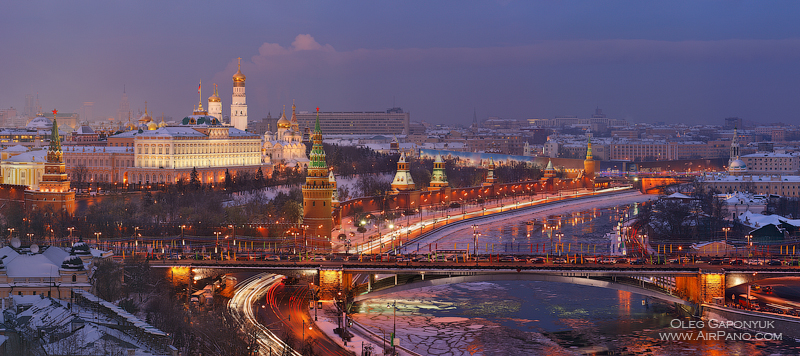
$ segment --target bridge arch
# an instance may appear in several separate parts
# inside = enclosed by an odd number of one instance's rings
[[[655,290],[617,282],[587,278],[588,277],[569,276],[529,273],[495,273],[489,274],[464,275],[416,281],[406,284],[398,285],[356,296],[353,301],[362,301],[397,292],[432,286],[474,282],[513,281],[519,280],[526,281],[540,281],[564,283],[614,289],[638,294],[662,300],[667,302],[680,304],[695,308],[696,304],[666,293]]]

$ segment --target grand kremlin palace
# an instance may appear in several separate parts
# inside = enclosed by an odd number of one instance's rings
[[[178,126],[165,126],[150,130],[133,130],[115,135],[109,138],[109,146],[64,146],[64,155],[68,173],[72,179],[78,167],[85,167],[86,176],[85,181],[124,184],[173,183],[181,179],[188,180],[193,169],[197,170],[202,183],[224,182],[226,169],[233,175],[244,170],[254,174],[262,167],[268,168],[262,164],[261,136],[243,131],[231,126],[208,124],[195,124]]]

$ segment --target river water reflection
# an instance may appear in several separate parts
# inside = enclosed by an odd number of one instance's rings
[[[363,302],[355,306],[354,319],[378,333],[390,334],[394,326],[392,303],[396,301],[397,308],[396,327],[401,344],[423,355],[560,355],[565,354],[694,355],[729,355],[800,354],[800,343],[788,338],[778,341],[734,341],[712,340],[706,335],[720,331],[709,327],[688,329],[673,328],[693,319],[671,304],[632,293],[595,287],[551,282],[525,281],[496,281],[438,286],[400,292]],[[625,214],[635,214],[636,205],[648,198],[642,196],[633,196],[604,205],[595,203],[584,206],[552,209],[482,225],[479,248],[484,253],[490,252],[527,253],[531,245],[550,243],[549,229],[563,233],[561,243],[597,247],[597,253],[607,253],[609,240],[605,236]],[[472,241],[472,229],[463,229],[437,241],[440,245],[465,244]],[[692,338],[688,340],[667,339],[676,337]],[[543,229],[545,221],[549,228]]]

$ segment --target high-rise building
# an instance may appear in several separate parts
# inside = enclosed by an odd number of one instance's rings
[[[310,153],[310,161],[306,173],[306,183],[302,186],[303,198],[303,206],[304,214],[303,223],[308,226],[306,233],[313,237],[330,240],[333,223],[332,214],[333,186],[330,181],[329,174],[326,162],[326,156],[322,144],[322,136],[319,115],[316,120],[312,137],[313,143],[312,149]],[[320,244],[318,239],[316,244]]]
[[[409,124],[410,114],[399,108],[393,108],[383,112],[322,112],[318,113],[322,126],[322,130],[326,132],[326,135],[400,135],[409,133]],[[315,113],[301,112],[297,113],[298,128],[301,126],[305,127],[314,125]]]
[[[93,123],[94,119],[93,114],[93,107],[94,103],[92,102],[84,102],[81,109],[82,120],[86,122]]]
[[[117,114],[116,118],[119,123],[125,122],[129,119],[130,113],[130,107],[128,99],[125,88],[124,87],[123,94]]]
[[[247,128],[247,118],[248,120],[245,90],[245,83],[246,77],[241,72],[241,58],[239,58],[238,70],[233,76],[233,90],[231,106],[231,125],[240,130],[245,131]]]
[[[724,125],[723,129],[729,130],[732,129],[739,128],[743,128],[743,121],[741,118],[735,117],[724,118]]]
[[[34,98],[32,94],[27,94],[25,97],[25,107],[23,113],[24,117],[34,117],[37,113],[35,112],[34,103]]]

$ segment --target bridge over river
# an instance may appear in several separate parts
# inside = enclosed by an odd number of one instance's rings
[[[417,288],[446,284],[482,281],[515,280],[549,281],[609,288],[632,292],[694,308],[703,303],[711,303],[715,297],[724,297],[726,289],[742,284],[773,277],[800,276],[800,267],[778,266],[715,266],[698,263],[658,265],[604,264],[532,264],[524,261],[514,262],[483,261],[479,262],[420,262],[300,261],[296,262],[280,261],[231,261],[167,260],[151,262],[151,268],[186,268],[196,272],[206,269],[229,271],[249,270],[287,275],[309,275],[320,288],[321,299],[332,298],[334,293],[348,287],[355,288],[355,300],[362,300],[389,293]]]

